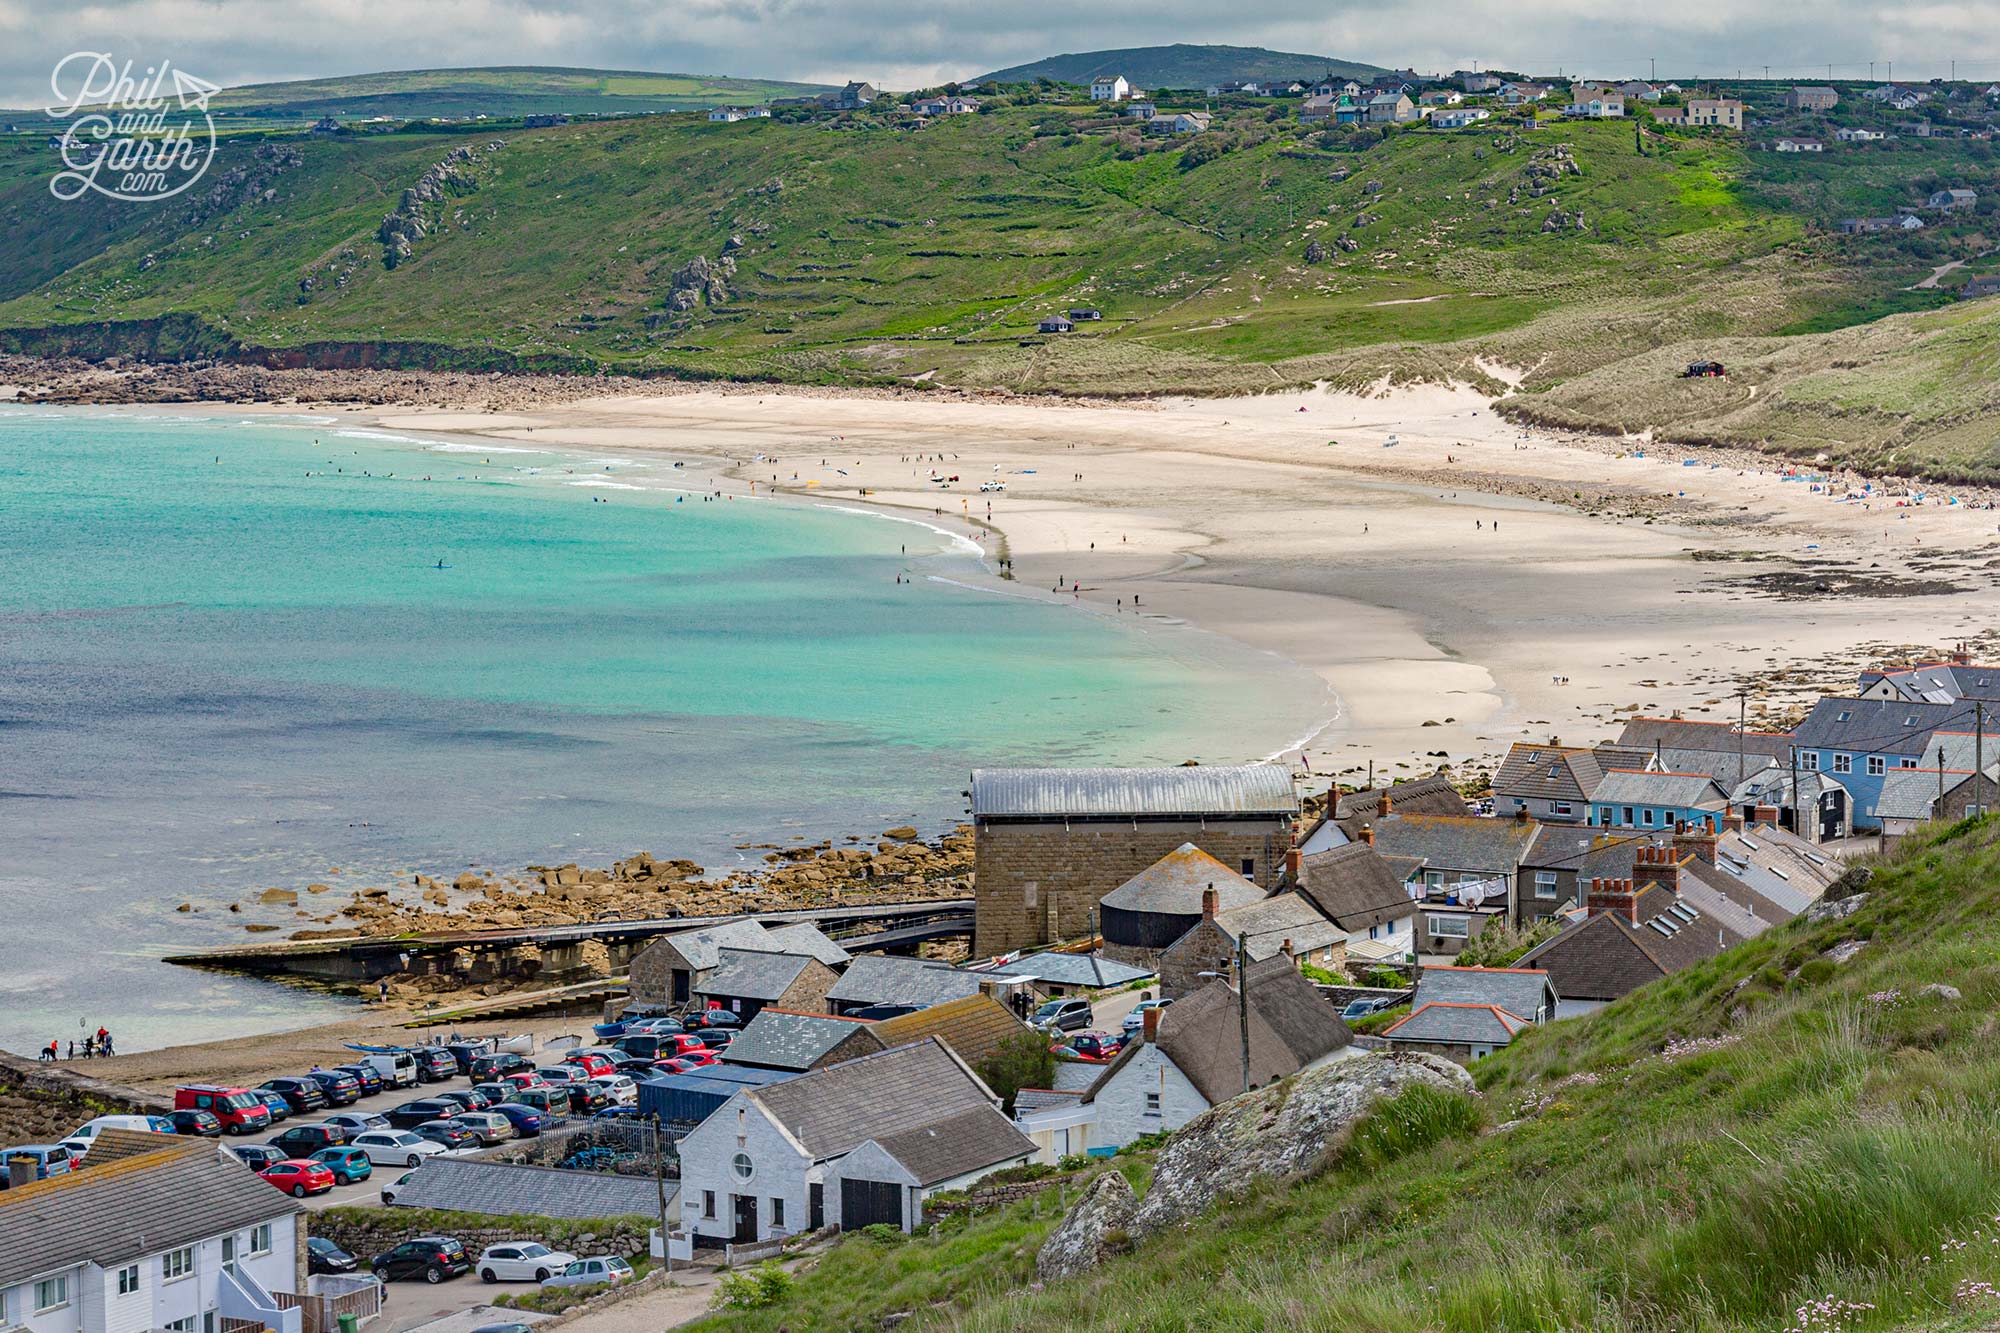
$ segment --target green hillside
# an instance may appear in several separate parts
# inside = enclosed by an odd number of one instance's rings
[[[237,122],[308,122],[328,115],[338,119],[509,118],[535,114],[627,115],[760,102],[826,91],[822,85],[689,74],[520,66],[399,71],[230,87],[211,100],[221,127]],[[19,112],[20,119],[39,121],[40,115]]]
[[[990,73],[968,82],[1026,83],[1041,79],[1084,86],[1100,75],[1120,75],[1144,88],[1200,89],[1214,83],[1283,78],[1306,81],[1327,75],[1363,79],[1385,72],[1381,67],[1323,56],[1275,51],[1263,48],[1214,45],[1177,44],[1058,55]]]
[[[712,1317],[708,1331],[888,1327],[991,1333],[1018,1329],[1417,1333],[1753,1331],[1990,1330],[2000,1316],[2000,1060],[1991,1033],[2000,987],[2000,826],[1990,819],[1919,834],[1902,847],[1848,919],[1786,926],[1585,1018],[1536,1029],[1478,1067],[1483,1128],[1421,1097],[1384,1109],[1314,1177],[1260,1188],[1199,1223],[1153,1237],[1083,1279],[1037,1284],[1032,1257],[1060,1208],[1050,1195],[900,1242],[848,1237],[767,1308]],[[1142,1188],[1148,1156],[1118,1159]]]

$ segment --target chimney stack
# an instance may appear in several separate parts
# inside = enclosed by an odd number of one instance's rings
[[[1294,886],[1302,880],[1302,851],[1295,842],[1287,851],[1285,862],[1286,872]]]
[[[1393,801],[1389,792],[1385,790],[1380,794],[1377,804],[1377,811],[1378,817],[1386,817],[1391,814],[1393,807]]]
[[[1157,1042],[1158,1028],[1162,1010],[1159,1005],[1145,1010],[1142,1014],[1142,1042],[1152,1044]]]
[[[1730,813],[1723,817],[1722,823],[1724,832],[1740,832],[1744,826],[1744,819],[1740,814]]]
[[[1631,879],[1615,879],[1597,878],[1592,880],[1586,898],[1586,912],[1591,917],[1612,913],[1623,915],[1628,923],[1636,927],[1638,923],[1636,897]]]
[[[1764,824],[1777,825],[1779,820],[1779,812],[1777,807],[1760,803],[1754,807],[1752,822],[1756,824]]]
[[[1219,894],[1212,884],[1203,890],[1202,899],[1202,915],[1205,920],[1214,920],[1218,912],[1219,904]]]
[[[1528,811],[1524,803],[1516,806],[1513,817],[1516,827],[1525,826],[1529,818]]]
[[[1290,938],[1286,938],[1282,941],[1281,948],[1281,952],[1289,959],[1295,959],[1293,943]]]
[[[38,1164],[34,1158],[26,1156],[8,1158],[6,1165],[9,1188],[17,1188],[34,1183],[38,1174]]]
[[[1657,884],[1678,895],[1680,864],[1676,851],[1664,846],[1645,844],[1635,850],[1633,882],[1638,885]]]
[[[1364,843],[1372,846],[1375,840],[1374,831],[1371,825],[1363,825],[1360,830],[1360,840]]]
[[[1677,828],[1674,841],[1675,849],[1686,849],[1705,862],[1714,865],[1716,858],[1717,834],[1706,822],[1689,825],[1684,823]]]

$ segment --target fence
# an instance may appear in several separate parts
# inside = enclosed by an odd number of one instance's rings
[[[516,1141],[481,1156],[486,1160],[573,1170],[604,1171],[622,1175],[652,1177],[655,1173],[656,1152],[667,1179],[679,1179],[679,1160],[673,1135],[660,1133],[651,1120],[600,1120],[574,1122],[530,1140]]]
[[[339,1315],[352,1314],[364,1322],[381,1312],[383,1287],[372,1278],[319,1277],[312,1280],[322,1288],[311,1295],[277,1291],[272,1294],[280,1308],[299,1307],[302,1315],[302,1333],[337,1333]]]

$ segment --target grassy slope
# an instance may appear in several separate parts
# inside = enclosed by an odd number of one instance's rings
[[[1382,72],[1381,67],[1320,56],[1243,47],[1184,44],[1064,54],[986,74],[968,82],[1020,83],[1046,79],[1082,85],[1101,75],[1122,75],[1143,88],[1204,88],[1213,83],[1275,78],[1311,80],[1329,73],[1337,77],[1363,79]]]
[[[1873,1307],[1813,1328],[1987,1328],[2000,1301],[1955,1296],[1960,1281],[2000,1281],[1993,1248],[2000,1197],[2000,1069],[1990,1017],[2000,996],[2000,827],[1990,821],[1914,837],[1876,878],[1865,906],[1847,922],[1787,926],[1586,1018],[1539,1029],[1477,1068],[1489,1122],[1512,1125],[1476,1136],[1415,1133],[1385,1134],[1317,1179],[1263,1189],[1190,1229],[1156,1238],[1087,1279],[1035,1287],[1031,1256],[1058,1209],[1054,1200],[1016,1206],[896,1247],[851,1238],[779,1305],[713,1319],[707,1329],[872,1327],[883,1313],[916,1311],[904,1328],[1129,1330],[1464,1330],[1775,1330],[1791,1326],[1798,1306],[1827,1298]],[[1849,938],[1869,941],[1854,960],[1836,968],[1819,954]],[[1959,1002],[1917,996],[1932,981],[1961,987]]]

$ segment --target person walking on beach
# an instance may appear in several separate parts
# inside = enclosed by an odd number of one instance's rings
[[[108,1058],[114,1054],[111,1033],[101,1028],[100,1045],[101,1054]]]
[[[95,1037],[87,1035],[84,1044],[84,1058],[89,1059],[94,1057],[95,1051]]]
[[[73,1061],[76,1057],[76,1045],[74,1039],[70,1039],[68,1043],[67,1052],[67,1058]]]

